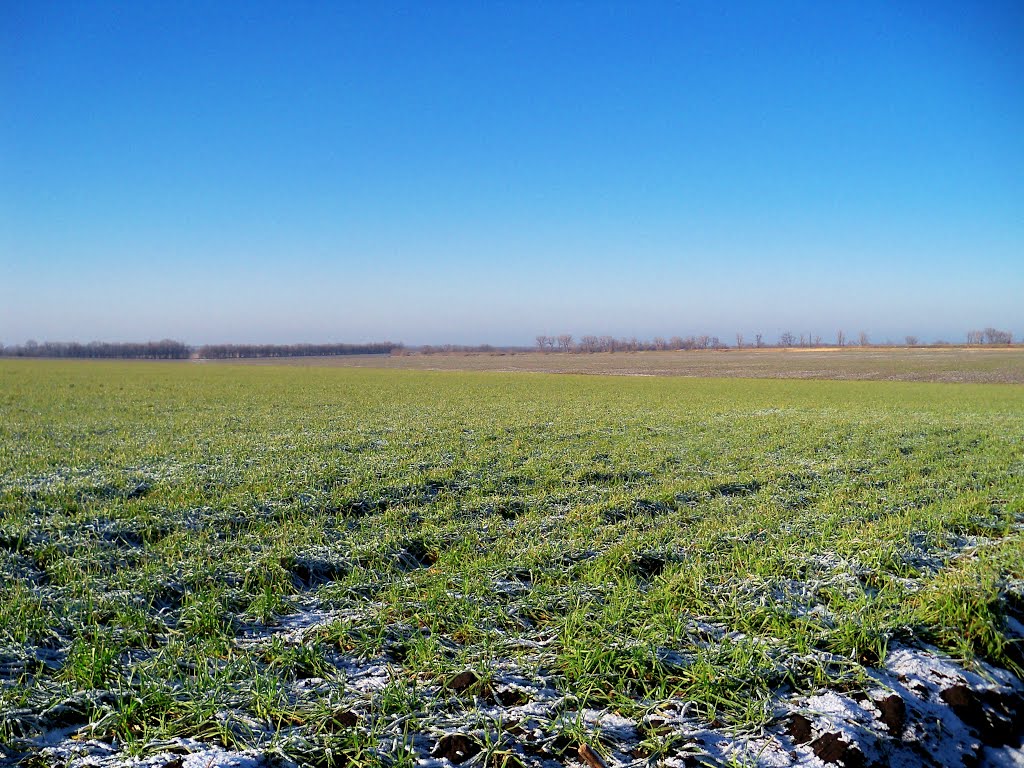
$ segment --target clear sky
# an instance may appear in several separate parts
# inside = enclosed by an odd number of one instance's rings
[[[661,335],[810,332],[832,339],[837,328],[900,340],[907,334],[961,341],[966,329],[991,325],[1024,334],[1024,4],[1017,2],[608,3],[604,2],[230,3],[226,2],[60,3],[2,0],[0,4],[0,341],[176,338],[190,343],[394,340],[409,343],[530,343],[537,333]]]

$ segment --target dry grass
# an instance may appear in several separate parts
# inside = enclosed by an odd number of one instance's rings
[[[701,377],[916,381],[1024,384],[1024,347],[986,349],[950,347],[946,348],[829,348],[574,354],[528,352],[524,353],[435,354],[427,355],[316,357],[237,361],[258,365],[283,365],[512,372],[529,372]]]

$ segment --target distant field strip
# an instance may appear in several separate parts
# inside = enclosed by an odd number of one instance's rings
[[[509,354],[502,353],[371,355],[319,358],[301,358],[244,361],[252,365],[273,365],[367,367],[397,369],[569,373],[611,375],[814,379],[1024,384],[1024,346],[983,348],[922,348],[766,349],[574,354],[529,352]]]
[[[817,715],[803,742],[793,712],[820,711],[834,695],[872,709],[919,653],[950,655],[992,682],[991,665],[1021,673],[1024,611],[1024,387],[1000,385],[531,375],[252,365],[0,361],[0,755],[50,764],[203,749],[224,750],[311,765],[413,765],[417,761],[475,762],[513,768],[566,760],[588,742],[612,765],[659,759],[671,765],[813,758],[847,736],[826,739]],[[953,695],[921,682],[922,703],[867,728],[862,751],[883,750],[897,728],[928,727],[925,706]],[[1024,712],[992,699],[986,704],[1014,730]],[[81,752],[53,740],[77,732]]]

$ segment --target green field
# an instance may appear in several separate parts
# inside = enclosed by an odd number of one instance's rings
[[[874,675],[894,647],[932,647],[970,667],[983,661],[1019,673],[1024,654],[1011,628],[1024,603],[1024,389],[1013,385],[618,377],[224,365],[0,361],[0,753],[52,765],[40,740],[50,731],[76,732],[125,754],[148,754],[179,737],[302,764],[412,764],[429,753],[509,768],[563,760],[585,741],[614,764],[623,750],[615,728],[635,727],[631,759],[652,761],[677,756],[713,762],[713,751],[686,737],[684,724],[736,738],[783,728],[780,703],[826,690],[854,695],[878,685]]]

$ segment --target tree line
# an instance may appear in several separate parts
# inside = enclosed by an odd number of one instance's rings
[[[643,340],[636,337],[620,338],[608,335],[583,335],[578,340],[569,333],[555,336],[539,335],[535,338],[536,349],[545,352],[583,353],[692,350],[728,349],[730,345],[714,335],[699,335],[663,337],[655,337],[649,340]],[[751,344],[746,344],[743,334],[737,334],[735,347],[740,348],[749,346],[759,348],[768,346],[762,334],[756,334]],[[787,331],[780,337],[779,346],[795,346],[795,337]],[[820,343],[820,337],[816,337],[816,343]]]
[[[401,348],[403,345],[390,342],[372,342],[374,343],[354,344],[333,343],[329,344],[300,344],[284,345],[262,344],[221,344],[200,346],[195,351],[194,357],[198,359],[222,359],[296,357],[301,356],[332,356],[370,354],[389,354]]]
[[[11,357],[180,360],[185,359],[226,359],[356,355],[474,353],[512,353],[528,351],[529,347],[481,345],[427,345],[411,347],[391,342],[308,344],[216,344],[193,347],[176,340],[165,339],[159,341],[137,342],[38,342],[31,340],[22,345],[0,346],[0,355]],[[534,348],[544,352],[583,353],[688,350],[710,350],[777,347],[820,347],[875,346],[867,332],[861,331],[853,338],[840,329],[831,343],[818,335],[809,333],[797,335],[790,331],[782,332],[775,343],[768,342],[760,332],[748,340],[743,334],[735,334],[735,343],[731,345],[714,335],[700,335],[661,337],[645,340],[610,336],[584,335],[577,339],[570,334],[536,336]],[[1014,337],[1012,332],[990,327],[966,332],[967,345],[1012,345]],[[922,346],[917,336],[904,336],[905,346]],[[950,346],[947,341],[934,341],[931,346]],[[887,340],[878,346],[896,346]]]
[[[991,344],[1004,345],[1009,345],[1013,343],[1013,336],[1012,332],[1000,330],[989,327],[982,330],[973,330],[968,332],[967,337],[967,343],[970,345]]]
[[[787,330],[780,334],[775,344],[769,343],[760,332],[748,340],[742,333],[735,334],[735,342],[731,347],[717,336],[709,335],[658,337],[648,340],[641,340],[636,337],[618,338],[607,335],[602,336],[586,335],[576,339],[572,334],[550,335],[539,335],[535,337],[535,349],[545,352],[582,353],[636,351],[701,350],[736,348],[798,347],[809,348],[827,346],[831,347],[876,346],[866,331],[859,331],[854,338],[841,329],[836,334],[834,342],[823,340],[822,336],[810,333],[797,335]],[[968,331],[967,336],[967,345],[1010,345],[1014,342],[1012,332],[987,328],[979,331]],[[904,337],[904,345],[912,347],[923,346],[918,336],[908,335]],[[932,346],[949,346],[949,341],[934,341]],[[878,346],[898,346],[894,342],[887,340]]]
[[[388,354],[402,348],[401,344],[382,342],[359,344],[302,344],[284,345],[262,344],[222,344],[193,347],[179,341],[166,339],[160,341],[138,342],[38,342],[31,340],[22,345],[0,346],[0,355],[15,357],[50,358],[122,359],[178,360],[183,359],[233,359],[267,357],[323,356],[366,354]]]
[[[413,348],[403,348],[395,351],[394,354],[410,354],[415,353],[424,355],[441,354],[511,354],[530,351],[532,347],[516,346],[497,346],[485,343],[477,345],[447,344],[432,345],[428,344]]]
[[[86,358],[151,359],[155,360],[178,359],[189,359],[193,350],[183,342],[167,339],[158,341],[140,342],[107,342],[95,341],[87,343],[69,342],[37,342],[31,339],[23,345],[6,346],[0,345],[0,354],[16,357],[75,358]]]

